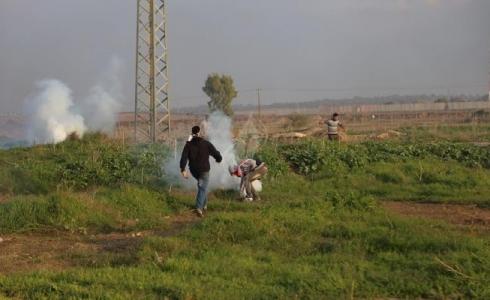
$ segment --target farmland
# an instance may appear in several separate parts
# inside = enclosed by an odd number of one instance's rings
[[[459,142],[456,131],[444,142],[427,141],[407,131],[406,135],[386,141],[351,143],[329,143],[320,138],[281,142],[272,140],[262,143],[256,154],[268,163],[270,168],[261,202],[251,204],[238,202],[234,191],[215,191],[211,196],[210,212],[202,221],[191,215],[194,194],[168,185],[161,161],[170,153],[166,147],[125,145],[101,135],[89,135],[80,140],[75,138],[59,144],[6,150],[0,152],[0,247],[0,295],[16,298],[176,298],[222,299],[239,298],[489,298],[490,258],[489,212],[490,198],[490,151],[488,147]],[[417,205],[423,205],[424,214],[416,213]],[[450,211],[449,215],[439,212],[438,207]]]
[[[114,1],[0,0],[0,299],[208,299],[212,300],[259,299],[490,299],[490,0],[306,1],[212,1],[120,0]]]

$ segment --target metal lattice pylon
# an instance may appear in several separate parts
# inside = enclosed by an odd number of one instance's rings
[[[166,29],[166,0],[137,0],[137,42],[135,104],[135,122],[134,126],[135,140],[138,142],[156,142],[168,140],[170,133],[170,115],[168,89],[167,56]]]

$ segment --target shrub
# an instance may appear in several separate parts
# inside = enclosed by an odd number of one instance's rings
[[[270,176],[275,177],[286,174],[288,172],[289,168],[288,164],[284,160],[280,154],[279,154],[277,145],[270,144],[266,144],[261,147],[256,155],[256,157],[266,163],[268,167]]]
[[[324,162],[324,157],[325,151],[323,151],[321,144],[317,142],[311,141],[307,142],[284,146],[281,149],[281,153],[288,163],[290,163],[294,170],[303,175],[310,175],[320,170],[321,167]]]
[[[163,172],[162,167],[164,159],[168,154],[168,147],[160,145],[148,145],[124,146],[112,140],[101,134],[90,134],[81,139],[71,139],[55,145],[39,145],[31,148],[15,149],[0,152],[1,171],[0,176],[0,192],[12,194],[46,194],[62,187],[80,191],[94,186],[115,185],[130,183],[149,184],[161,179]]]

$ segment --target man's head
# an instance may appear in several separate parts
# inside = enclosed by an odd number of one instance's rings
[[[192,128],[192,135],[196,135],[195,136],[199,135],[200,131],[200,127],[199,126],[195,126],[193,127]]]
[[[333,120],[336,121],[339,119],[339,114],[338,113],[334,113],[332,117]]]

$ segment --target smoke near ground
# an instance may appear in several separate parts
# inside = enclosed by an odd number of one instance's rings
[[[28,101],[29,105],[28,118],[27,140],[32,144],[57,143],[64,141],[70,133],[75,133],[80,136],[84,135],[86,128],[83,117],[75,112],[71,90],[61,81],[52,79],[38,82],[37,86],[40,91]]]
[[[203,122],[202,127],[206,128],[207,139],[212,143],[221,154],[223,158],[222,163],[216,163],[212,156],[210,159],[211,166],[209,190],[226,189],[237,189],[239,184],[239,179],[235,177],[230,176],[228,170],[229,166],[237,163],[237,157],[233,141],[232,132],[232,120],[221,112],[214,112],[209,116],[208,120]],[[196,187],[196,182],[193,178],[185,179],[181,178],[179,163],[181,151],[184,145],[178,148],[177,156],[172,158],[165,163],[164,168],[167,180],[172,184],[178,185],[187,189],[192,189]]]
[[[39,144],[58,143],[64,141],[70,134],[74,133],[81,137],[88,131],[99,131],[111,134],[115,126],[120,105],[117,100],[120,96],[120,86],[118,78],[120,63],[118,59],[114,57],[102,81],[90,89],[88,96],[78,102],[74,101],[71,89],[61,81],[56,79],[40,80],[36,85],[38,89],[37,93],[27,99],[25,111],[28,119],[26,140],[32,144]]]
[[[236,177],[229,176],[228,166],[237,164],[237,157],[233,141],[232,132],[232,120],[221,112],[218,111],[211,114],[207,122],[207,135],[209,140],[220,152],[224,160],[219,164],[212,159],[211,160],[210,189],[231,189],[236,188],[239,181]]]

